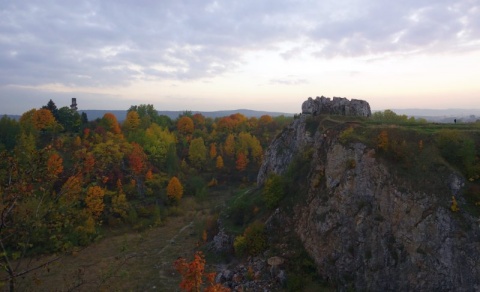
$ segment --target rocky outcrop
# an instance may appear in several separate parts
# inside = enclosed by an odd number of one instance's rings
[[[306,115],[300,115],[299,118],[295,119],[292,124],[285,128],[281,134],[274,139],[264,155],[264,162],[261,166],[257,178],[257,183],[261,185],[263,184],[269,173],[275,173],[280,174],[284,172],[293,159],[295,154],[298,153],[308,145],[314,142],[310,134],[305,130],[307,117]]]
[[[309,98],[302,104],[302,113],[305,114],[317,115],[326,114],[338,115],[351,116],[362,116],[367,117],[371,116],[371,110],[368,102],[361,100],[354,99],[350,100],[343,98],[337,97],[333,97],[333,101],[329,98],[322,96],[315,99]]]
[[[476,218],[463,211],[451,212],[449,199],[454,195],[460,202],[465,179],[453,170],[446,167],[444,173],[439,173],[435,188],[428,192],[395,175],[391,165],[380,159],[374,150],[361,143],[355,143],[346,145],[339,143],[335,131],[321,130],[313,134],[307,130],[308,115],[302,115],[280,134],[270,146],[258,177],[258,182],[262,184],[270,172],[283,173],[296,155],[308,149],[314,152],[309,162],[308,189],[307,201],[294,207],[293,223],[295,231],[316,263],[321,277],[330,280],[339,290],[380,291],[480,291],[480,226]],[[306,110],[312,107],[304,106]]]

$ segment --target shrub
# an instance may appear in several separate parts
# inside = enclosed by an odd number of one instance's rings
[[[267,247],[267,243],[264,225],[260,221],[255,221],[245,230],[244,234],[247,247],[247,251],[249,255],[255,256],[263,252]]]
[[[353,127],[350,127],[340,133],[338,138],[340,143],[342,144],[346,144],[351,138],[353,134]]]
[[[263,192],[263,198],[265,203],[267,207],[272,209],[278,206],[279,202],[284,198],[285,194],[285,183],[284,179],[280,176],[275,174],[273,174],[266,180]]]
[[[243,257],[245,254],[246,256],[247,249],[247,245],[245,236],[241,235],[240,235],[236,237],[234,241],[234,250],[236,255],[240,257]]]

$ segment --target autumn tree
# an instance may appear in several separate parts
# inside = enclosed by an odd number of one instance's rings
[[[45,109],[50,111],[56,120],[58,120],[58,113],[59,111],[55,103],[50,99],[46,106],[42,106],[42,109]]]
[[[54,117],[50,110],[45,109],[41,109],[36,111],[35,111],[33,115],[33,121],[34,127],[38,130],[42,130],[53,129],[54,126],[56,122]]]
[[[178,178],[174,176],[175,177],[172,177],[168,184],[167,189],[167,195],[170,200],[177,203],[180,201],[183,195],[183,187]]]
[[[217,155],[217,152],[215,143],[211,143],[210,145],[209,156],[210,154],[210,159],[215,159]]]
[[[243,171],[246,169],[248,162],[248,160],[246,156],[243,152],[239,152],[237,155],[236,164],[236,169],[239,171]]]
[[[155,164],[158,167],[164,167],[167,159],[167,154],[172,144],[174,146],[176,142],[176,137],[168,129],[160,127],[160,126],[154,123],[145,131],[145,137],[144,141],[142,145],[151,162]]]
[[[218,283],[215,283],[215,273],[206,273],[205,268],[206,261],[204,256],[201,251],[197,251],[194,255],[193,261],[189,262],[184,258],[178,258],[174,263],[174,267],[177,272],[183,277],[179,285],[182,290],[189,292],[198,292],[202,291],[209,292],[226,292],[231,290],[227,288]]]
[[[111,113],[105,113],[101,121],[101,125],[108,131],[112,132],[114,134],[119,134],[121,133],[121,129],[119,124],[115,115]]]
[[[197,113],[192,116],[192,119],[194,123],[194,127],[197,129],[203,129],[205,126],[205,118],[202,114],[198,113]]]
[[[126,130],[128,131],[132,131],[138,128],[139,127],[141,122],[140,117],[137,111],[131,110],[133,111],[128,111],[126,118],[123,125]]]
[[[112,209],[113,213],[118,215],[123,219],[127,218],[127,213],[130,207],[125,194],[123,190],[123,187],[120,179],[118,179],[117,182],[117,192],[112,198]]]
[[[132,150],[128,156],[128,158],[129,164],[135,175],[139,175],[145,170],[147,159],[147,157],[143,150],[143,148],[137,143],[133,142],[132,144],[131,142],[132,148]]]
[[[192,165],[198,169],[202,169],[206,161],[206,149],[203,138],[200,137],[192,140],[189,147],[189,160]]]
[[[389,143],[388,134],[386,130],[382,130],[378,136],[377,139],[377,148],[386,152],[388,149]]]
[[[105,190],[102,188],[98,186],[92,186],[87,189],[87,194],[85,199],[85,203],[89,212],[93,217],[98,219],[102,213],[104,209],[105,206],[104,201]]]
[[[194,124],[193,120],[190,117],[186,116],[182,116],[177,122],[177,131],[183,135],[190,135],[193,133],[194,129]]]
[[[48,158],[47,163],[47,172],[52,178],[56,178],[57,176],[63,172],[63,159],[56,153],[54,153]]]
[[[37,110],[35,108],[28,111],[24,112],[21,116],[19,120],[20,127],[22,132],[28,134],[34,134],[38,132],[34,124],[34,115]]]
[[[229,134],[226,139],[224,145],[224,150],[225,154],[229,157],[233,157],[235,153],[235,137],[232,135],[234,134]]]
[[[216,168],[220,170],[223,169],[224,165],[223,159],[222,156],[218,155],[220,156],[217,156],[216,161]]]

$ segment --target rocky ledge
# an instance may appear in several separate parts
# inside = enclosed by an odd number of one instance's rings
[[[302,104],[302,114],[308,114],[315,115],[328,114],[350,116],[363,116],[367,117],[371,116],[371,111],[369,103],[363,100],[353,99],[349,100],[345,98],[338,97],[334,97],[331,99],[327,97],[321,96],[314,99],[310,97]]]

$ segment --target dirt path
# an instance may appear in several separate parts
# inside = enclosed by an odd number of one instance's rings
[[[182,216],[168,218],[165,226],[152,228],[142,232],[130,232],[122,235],[110,236],[85,248],[76,254],[68,255],[44,269],[31,273],[17,282],[18,291],[157,291],[176,291],[180,279],[172,267],[172,263],[180,256],[191,258],[201,235],[203,223],[210,208],[198,208],[186,212]]]

